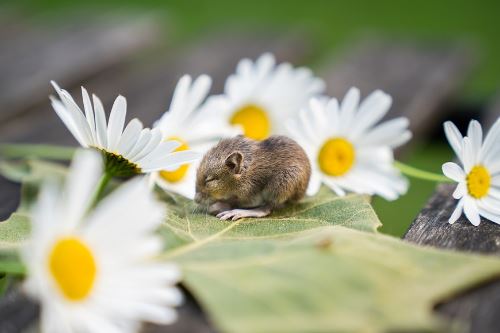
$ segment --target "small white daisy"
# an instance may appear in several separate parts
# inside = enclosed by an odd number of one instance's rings
[[[392,101],[391,97],[381,91],[374,91],[359,105],[360,93],[358,89],[352,87],[346,95],[340,106],[336,99],[312,99],[309,104],[309,108],[302,109],[298,116],[287,123],[290,135],[296,139],[303,147],[310,158],[312,169],[311,177],[307,193],[313,196],[319,189],[323,182],[339,195],[345,195],[345,190],[372,195],[377,194],[388,200],[394,200],[407,191],[408,182],[393,165],[393,149],[405,143],[412,137],[408,129],[409,121],[405,118],[398,118],[376,125],[384,116],[390,108]]]
[[[461,215],[463,210],[468,220],[475,226],[479,225],[481,216],[493,222],[500,224],[500,117],[495,123],[483,141],[483,135],[481,125],[475,119],[469,123],[467,136],[463,137],[455,125],[449,121],[444,123],[445,134],[461,165],[450,161],[442,165],[443,174],[458,183],[453,195],[454,199],[459,199],[457,206],[449,219],[449,223],[454,223]]]
[[[93,192],[101,173],[102,161],[98,153],[91,151],[79,151],[75,156],[65,187],[61,189],[51,181],[43,185],[37,202],[32,211],[32,235],[22,255],[29,272],[24,289],[41,303],[41,332],[132,332],[138,329],[141,321],[161,323],[172,323],[176,318],[176,312],[173,308],[182,302],[182,294],[174,285],[180,279],[180,271],[174,264],[158,262],[153,259],[162,249],[162,243],[155,231],[165,216],[163,205],[156,201],[143,178],[135,178],[121,186],[100,202],[95,209],[87,214]]]
[[[129,176],[140,173],[149,173],[153,171],[165,169],[174,169],[182,165],[199,159],[199,154],[192,151],[173,152],[181,144],[175,140],[163,141],[162,135],[159,129],[144,128],[141,122],[137,119],[132,119],[124,129],[126,114],[126,100],[122,95],[116,98],[111,111],[108,124],[106,124],[106,118],[103,106],[99,98],[93,94],[93,106],[86,90],[82,86],[82,95],[85,115],[68,92],[60,88],[53,80],[52,83],[61,100],[51,97],[52,106],[65,125],[82,147],[99,149],[105,156],[106,172],[116,176]]]
[[[321,79],[314,77],[311,71],[306,68],[294,68],[288,63],[283,63],[276,65],[274,56],[270,54],[263,54],[254,63],[249,59],[242,59],[237,66],[236,73],[227,78],[223,95],[213,96],[208,100],[208,109],[213,109],[230,124],[241,127],[247,137],[258,140],[262,140],[273,134],[285,134],[284,121],[304,107],[312,96],[322,93],[324,89],[324,83]]]
[[[184,151],[190,149],[200,153],[204,153],[221,138],[232,136],[240,133],[240,131],[231,126],[222,118],[204,107],[203,103],[210,89],[211,83],[210,77],[203,75],[192,82],[191,76],[185,75],[179,81],[176,87],[169,110],[155,123],[154,127],[160,129],[165,140],[176,140],[182,143],[175,151]],[[161,188],[178,193],[193,200],[195,193],[195,185],[197,162],[189,164],[185,164],[172,171],[164,170],[152,173],[152,178]]]

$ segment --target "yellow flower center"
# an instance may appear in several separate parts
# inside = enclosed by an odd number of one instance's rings
[[[487,195],[490,187],[491,181],[491,177],[488,171],[484,166],[480,165],[476,165],[470,171],[466,178],[468,191],[471,196],[477,199],[479,199]]]
[[[188,170],[189,166],[189,164],[185,164],[180,166],[180,167],[173,171],[168,171],[164,170],[159,172],[160,177],[164,179],[166,181],[171,183],[175,183],[181,181],[185,176]],[[188,150],[189,148],[188,144],[183,140],[180,138],[176,137],[172,137],[167,140],[175,140],[181,142],[181,145],[174,151],[181,151]]]
[[[63,294],[67,298],[72,301],[79,301],[85,299],[92,289],[96,276],[96,264],[92,253],[88,247],[78,239],[73,237],[69,237],[58,240],[49,255],[49,267],[52,275]]]
[[[330,138],[322,146],[318,155],[319,168],[325,173],[332,176],[341,176],[348,172],[353,166],[355,159],[355,150],[352,144],[348,141],[342,138]]]
[[[230,119],[230,123],[234,125],[241,125],[243,128],[245,136],[257,140],[261,140],[265,139],[270,135],[271,129],[271,123],[269,118],[265,110],[258,106],[250,104],[251,105],[246,105],[235,112]]]

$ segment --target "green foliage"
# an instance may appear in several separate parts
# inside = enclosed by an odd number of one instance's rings
[[[317,196],[275,212],[269,217],[258,219],[243,219],[236,222],[221,221],[211,216],[192,202],[176,195],[158,192],[159,197],[169,208],[167,217],[159,232],[165,240],[165,250],[158,260],[178,262],[184,273],[183,284],[191,291],[221,332],[320,332],[426,330],[441,330],[449,324],[432,313],[433,305],[466,289],[500,275],[500,262],[497,258],[457,253],[418,247],[376,232],[380,224],[366,197],[355,195],[339,198],[324,187]],[[20,212],[0,224],[0,271],[19,274],[23,272],[23,267],[13,253],[25,240],[29,232],[29,216]],[[9,165],[9,177],[22,180],[34,186],[47,177],[59,177],[65,173],[61,166],[43,162],[32,161],[25,164]],[[30,206],[34,196],[23,197],[26,206]]]
[[[190,202],[175,196],[166,200],[171,211],[161,231],[168,247],[162,258],[180,263],[185,275],[184,283],[224,332],[324,332],[420,330],[440,330],[446,324],[431,313],[434,304],[469,286],[500,275],[500,262],[496,259],[416,247],[397,239],[376,233],[379,222],[366,200],[359,196],[336,197],[324,188],[317,197],[308,199],[303,203],[275,213],[269,218],[240,220],[236,222],[224,222],[207,215]]]

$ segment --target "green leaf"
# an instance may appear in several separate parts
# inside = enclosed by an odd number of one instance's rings
[[[30,221],[28,216],[24,214],[14,213],[7,220],[0,222],[0,251],[3,253],[12,252],[20,248],[29,236],[31,230],[31,226]]]
[[[307,199],[302,203],[277,212],[267,219],[245,219],[235,222],[225,222],[209,216],[189,201],[173,195],[162,197],[168,204],[170,213],[160,232],[164,235],[168,247],[161,259],[178,262],[182,266],[185,276],[184,283],[223,332],[336,332],[363,331],[378,332],[408,330],[441,330],[447,324],[431,312],[437,302],[483,281],[500,276],[500,263],[499,259],[421,248],[380,234],[375,231],[380,224],[366,199],[359,196],[336,197],[324,188],[317,197]]]
[[[7,220],[0,222],[0,274],[9,273],[19,275],[25,274],[25,268],[18,255],[18,252],[28,238],[31,230],[31,224],[28,216],[24,214],[14,213]]]

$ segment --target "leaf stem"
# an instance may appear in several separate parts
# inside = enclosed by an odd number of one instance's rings
[[[72,157],[75,151],[74,147],[63,146],[42,144],[0,144],[0,154],[4,157],[15,159],[16,158],[20,158],[33,157],[50,159],[57,160],[71,160]]]
[[[405,164],[398,161],[394,161],[394,166],[404,174],[411,177],[424,180],[438,182],[444,182],[449,183],[454,181],[448,178],[443,175],[430,172],[413,167]]]

